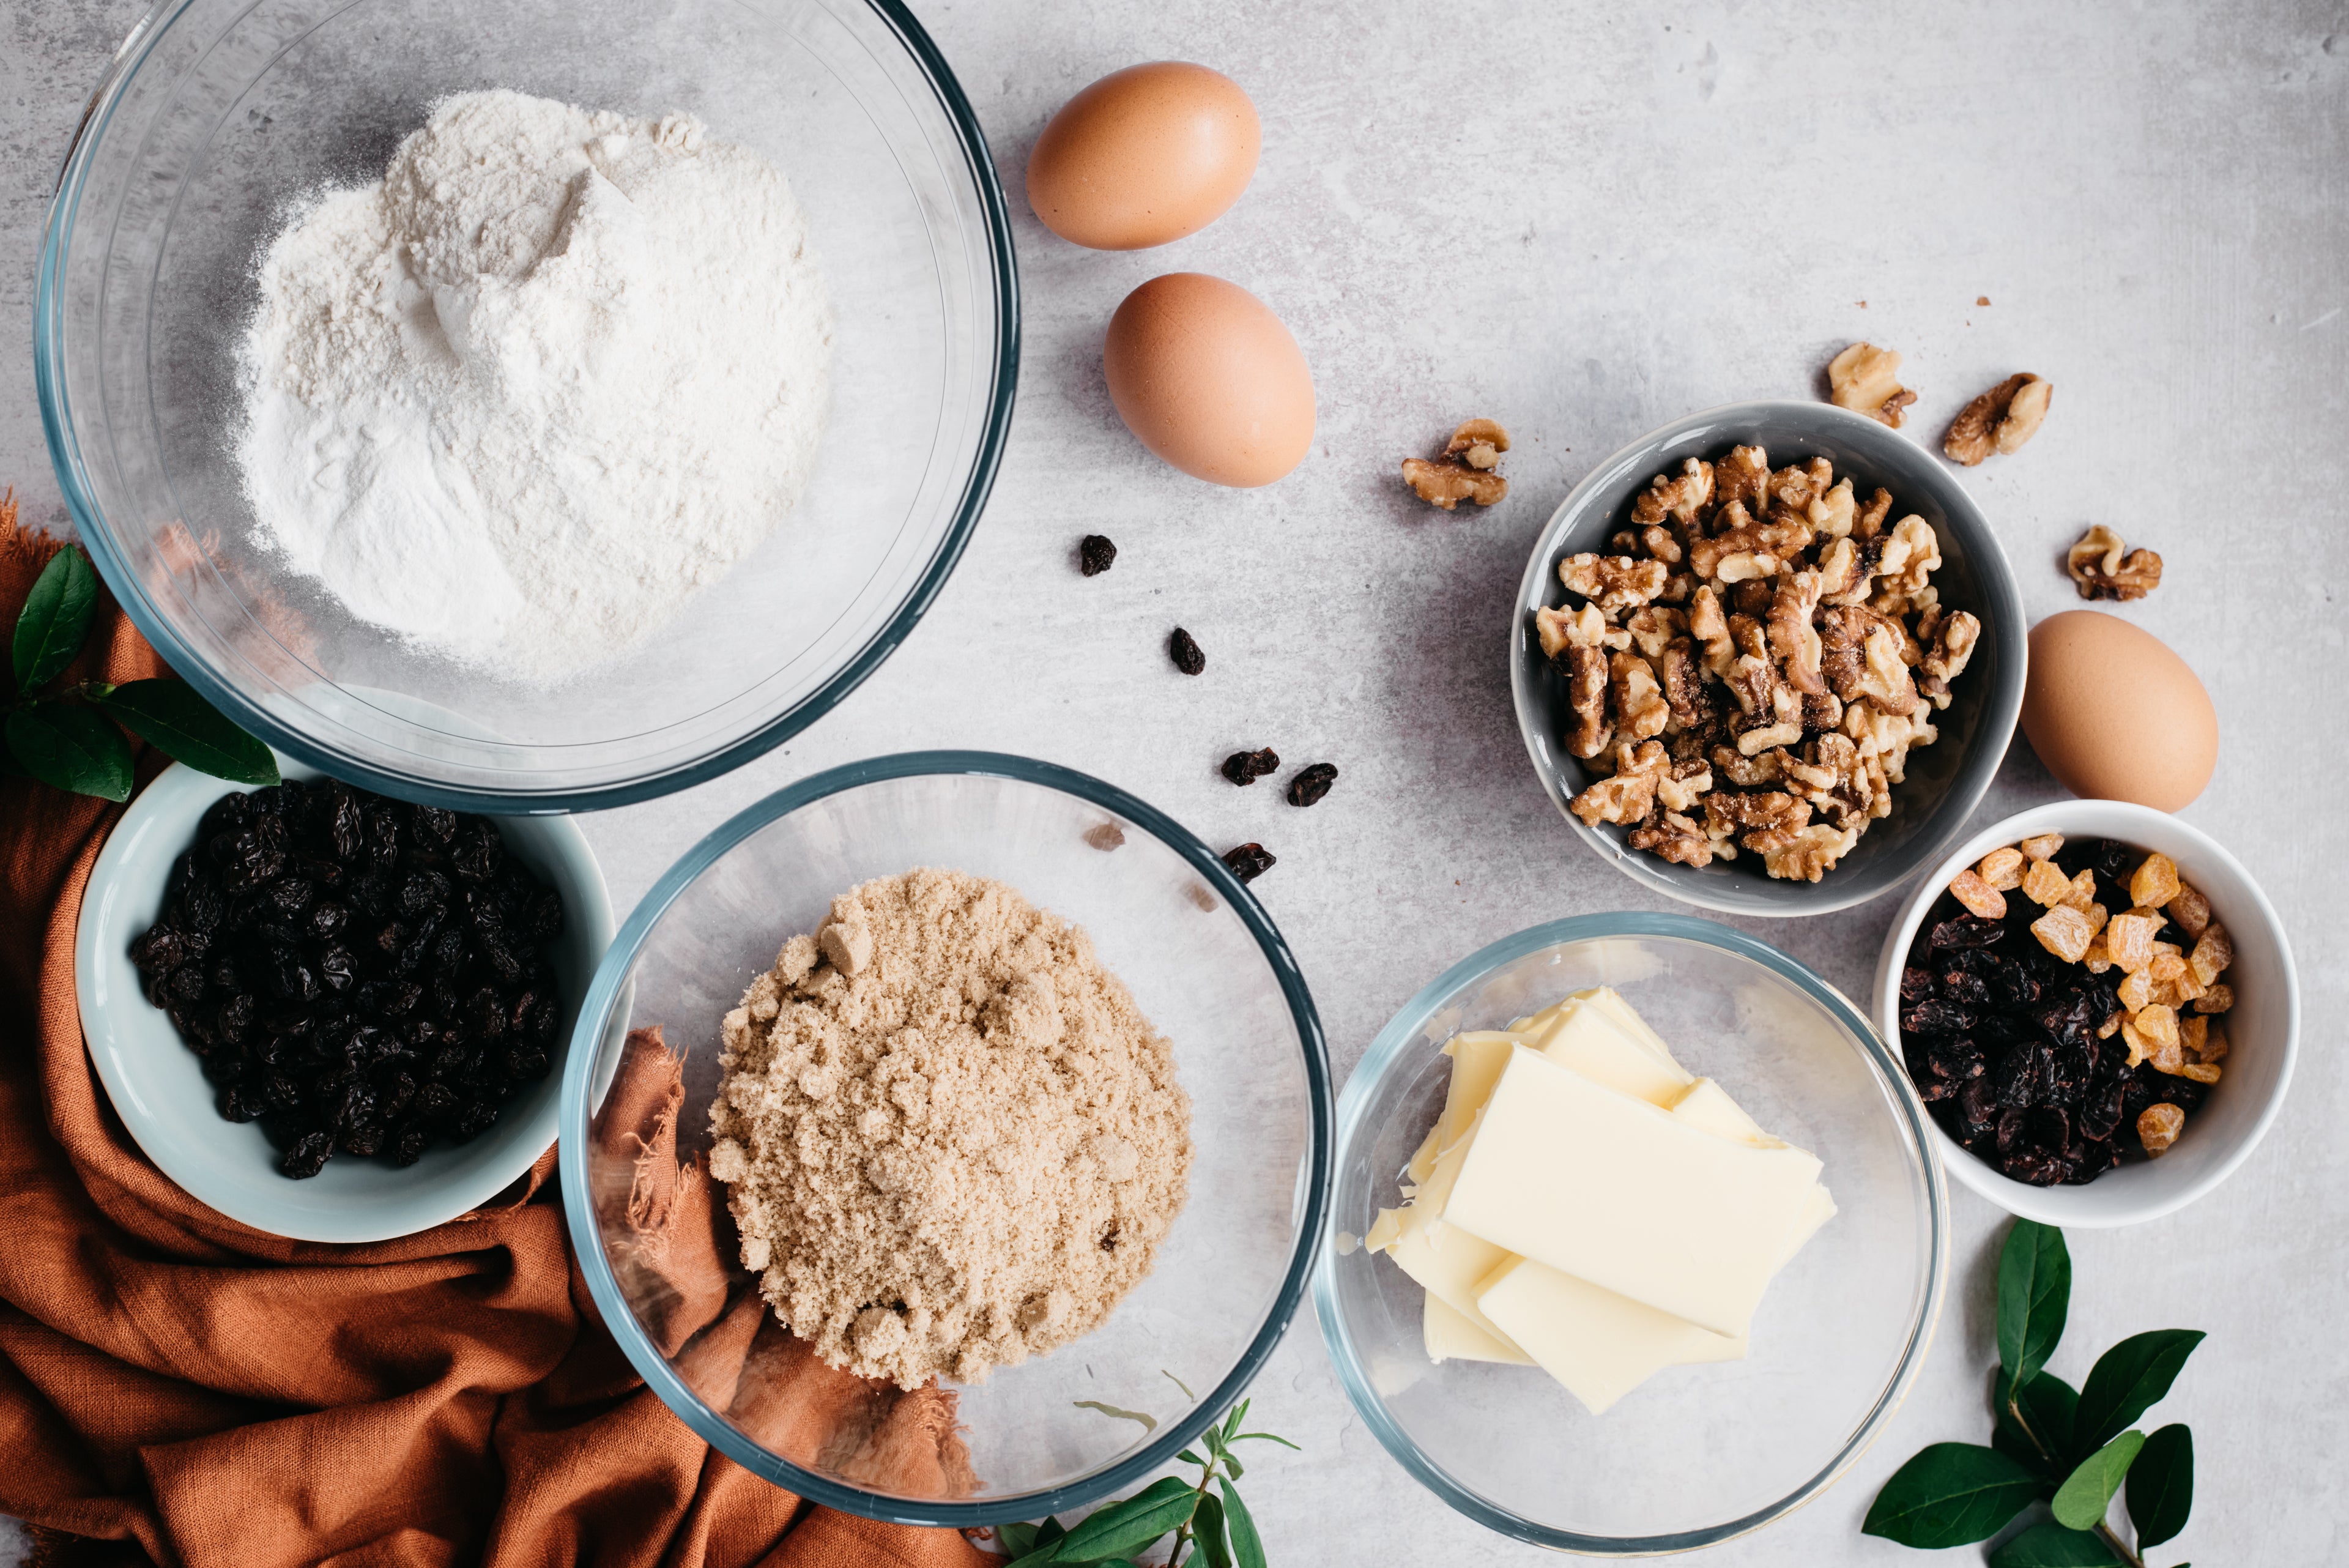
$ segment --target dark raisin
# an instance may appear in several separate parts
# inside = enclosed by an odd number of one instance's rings
[[[133,964],[142,975],[161,976],[177,968],[188,955],[181,933],[160,923],[151,927],[132,943],[129,953]]]
[[[1221,763],[1220,772],[1232,784],[1242,786],[1251,785],[1256,780],[1277,772],[1280,764],[1277,753],[1268,747],[1253,752],[1235,752]]]
[[[494,826],[483,819],[476,818],[467,823],[450,854],[450,868],[459,877],[479,882],[491,879],[503,864],[504,855],[502,841]]]
[[[2125,1076],[2116,1076],[2091,1085],[2078,1114],[2079,1127],[2089,1138],[2108,1138],[2121,1123],[2124,1098],[2128,1081]]]
[[[296,1180],[315,1177],[323,1169],[334,1151],[335,1138],[333,1133],[324,1130],[315,1130],[304,1134],[294,1142],[280,1162],[281,1173]]]
[[[2048,1048],[2043,1044],[2027,1044],[2014,1046],[1998,1063],[1994,1073],[1999,1102],[2002,1107],[2018,1108],[2029,1106],[2038,1098],[2046,1075],[2043,1056]]]
[[[1095,534],[1083,536],[1080,545],[1080,566],[1081,574],[1088,577],[1098,576],[1112,568],[1117,555],[1117,547],[1107,536]]]
[[[398,895],[398,905],[401,914],[412,917],[421,916],[429,911],[446,911],[450,889],[447,879],[434,871],[411,872],[402,882]]]
[[[518,1046],[508,1052],[504,1059],[504,1066],[511,1077],[517,1079],[536,1079],[543,1076],[551,1062],[546,1053],[533,1046]]]
[[[1277,864],[1277,858],[1258,843],[1249,842],[1238,846],[1226,852],[1222,858],[1236,877],[1244,884],[1251,881]]]
[[[1177,626],[1169,637],[1168,650],[1174,666],[1186,676],[1197,676],[1206,669],[1206,657],[1196,641],[1188,631]]]
[[[422,1125],[411,1123],[400,1129],[394,1138],[392,1155],[395,1164],[404,1168],[417,1163],[429,1147],[431,1139],[431,1132]]]
[[[531,940],[542,942],[550,940],[561,933],[563,927],[563,908],[560,896],[550,888],[541,890],[531,898],[517,924],[520,933]]]
[[[1929,971],[1910,964],[1903,969],[1899,983],[1899,999],[1904,1008],[1931,998],[1936,994],[1934,976]]]
[[[359,1157],[372,1157],[382,1150],[386,1137],[386,1127],[380,1120],[368,1119],[357,1123],[340,1133],[336,1138],[337,1147],[343,1151]]]
[[[328,899],[316,902],[309,910],[306,929],[309,937],[321,941],[331,941],[344,930],[349,920],[349,907],[337,900]]]
[[[243,1083],[233,1083],[222,1088],[218,1098],[219,1113],[228,1121],[242,1123],[253,1121],[266,1108],[265,1102],[259,1094]]]
[[[460,820],[457,813],[444,808],[423,805],[414,807],[413,817],[417,838],[421,843],[438,846],[444,848],[455,842]]]
[[[451,1128],[451,1137],[458,1141],[467,1141],[487,1130],[498,1118],[499,1107],[488,1100],[476,1100],[465,1105],[457,1116]]]
[[[1970,1040],[1961,1039],[1936,1040],[1930,1046],[1928,1055],[1930,1072],[1936,1076],[1959,1081],[1968,1080],[1983,1075],[1987,1063],[1980,1048]]]
[[[1951,970],[1941,976],[1940,996],[1945,1002],[1979,1009],[1990,1005],[1993,1000],[1991,983],[1981,975],[1963,970]]]
[[[1929,1035],[1961,1035],[1973,1033],[1977,1020],[1972,1012],[1953,1002],[1936,998],[1921,1002],[1901,1012],[1899,1023],[1903,1032]]]
[[[1930,947],[1934,950],[1990,946],[2003,940],[2008,933],[2003,923],[1969,915],[1962,915],[1939,923],[1930,929]]]
[[[1988,1075],[1970,1079],[1959,1091],[1958,1101],[1963,1136],[1978,1139],[1994,1131],[1997,1116],[1995,1084]]]
[[[1319,763],[1303,768],[1291,781],[1287,792],[1288,802],[1294,806],[1306,807],[1315,805],[1327,795],[1338,774],[1335,765],[1328,763]]]

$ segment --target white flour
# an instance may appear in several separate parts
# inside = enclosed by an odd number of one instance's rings
[[[555,682],[630,646],[766,537],[795,501],[813,463],[826,404],[832,315],[798,208],[781,174],[748,150],[709,139],[690,117],[633,120],[505,90],[450,97],[399,146],[381,183],[326,193],[276,237],[259,266],[263,305],[243,345],[249,402],[237,458],[265,539],[295,571],[320,579],[356,616],[450,659],[535,682]]]

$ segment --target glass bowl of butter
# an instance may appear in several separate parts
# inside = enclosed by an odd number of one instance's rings
[[[1331,1238],[1313,1282],[1318,1316],[1348,1394],[1371,1430],[1406,1469],[1457,1510],[1502,1532],[1551,1548],[1624,1556],[1707,1546],[1758,1529],[1831,1486],[1867,1449],[1901,1401],[1921,1364],[1942,1303],[1949,1231],[1947,1193],[1924,1114],[1897,1061],[1854,1004],[1795,960],[1738,931],[1690,916],[1629,912],[1550,921],[1485,948],[1423,989],[1382,1031],[1340,1095]]]

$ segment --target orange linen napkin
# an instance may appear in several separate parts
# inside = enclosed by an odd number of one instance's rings
[[[0,778],[0,1509],[36,1526],[44,1560],[203,1564],[536,1564],[963,1568],[990,1561],[954,1532],[876,1524],[802,1503],[709,1449],[647,1390],[594,1316],[568,1249],[549,1155],[502,1204],[398,1241],[356,1247],[299,1243],[250,1230],[200,1205],[151,1167],[114,1114],[84,1050],[75,1000],[72,944],[84,887],[119,806]],[[697,1387],[732,1389],[747,1355],[776,1355],[771,1325],[751,1294],[699,1335],[686,1354]],[[901,1458],[917,1488],[956,1454],[951,1406],[905,1396],[899,1433],[858,1446],[863,1455]],[[109,597],[73,676],[119,681],[166,673]],[[0,500],[0,628],[8,627],[54,545],[21,533]],[[839,1403],[838,1374],[805,1359],[761,1368],[757,1397],[796,1412],[802,1389],[820,1406]],[[664,1331],[683,1344],[724,1299],[703,1284]],[[666,1197],[673,1210],[693,1179],[679,1173]],[[164,763],[141,749],[141,783]],[[766,1429],[759,1411],[736,1411],[746,1428]],[[712,1257],[705,1211],[698,1255]]]

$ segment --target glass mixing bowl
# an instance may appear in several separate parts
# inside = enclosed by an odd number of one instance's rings
[[[1012,407],[1019,337],[1014,253],[999,184],[978,124],[936,47],[896,0],[165,0],[131,34],[93,100],[62,173],[41,258],[36,373],[54,465],[81,536],[114,593],[169,663],[241,723],[284,751],[336,776],[414,800],[492,812],[580,809],[658,795],[722,773],[803,729],[854,688],[908,633],[957,561],[993,479]],[[235,349],[258,299],[253,263],[304,192],[379,178],[394,147],[443,95],[492,86],[648,117],[683,109],[781,168],[803,208],[835,308],[831,411],[817,467],[797,506],[768,540],[631,652],[553,690],[512,682],[428,655],[352,617],[317,583],[285,573],[258,543],[229,444],[240,413]]]
[[[985,753],[930,752],[850,764],[780,791],[715,830],[660,879],[626,922],[593,981],[564,1077],[560,1131],[564,1195],[574,1245],[601,1315],[649,1386],[699,1434],[743,1466],[812,1500],[878,1519],[953,1526],[1034,1518],[1130,1487],[1162,1468],[1249,1383],[1297,1310],[1327,1210],[1333,1108],[1322,1030],[1295,961],[1258,904],[1197,839],[1150,806],[1095,779],[1046,763]],[[699,1338],[664,1356],[645,1320],[662,1303],[630,1299],[593,1194],[628,1189],[627,1160],[598,1155],[597,1101],[617,1062],[605,1031],[661,1024],[668,1046],[687,1052],[678,1152],[708,1147],[708,1110],[719,1081],[719,1021],[791,935],[816,930],[833,897],[862,881],[928,865],[1008,881],[1038,906],[1083,927],[1154,1025],[1173,1042],[1179,1080],[1191,1097],[1194,1157],[1187,1201],[1147,1275],[1100,1329],[1072,1344],[956,1390],[977,1486],[956,1495],[905,1495],[870,1484],[871,1457],[856,1433],[807,1413],[771,1448],[730,1415],[762,1411],[757,1358],[720,1410],[690,1389]],[[730,1302],[757,1287],[736,1269]]]
[[[1454,1508],[1495,1530],[1540,1545],[1597,1554],[1634,1555],[1706,1546],[1761,1527],[1829,1487],[1866,1449],[1903,1398],[1923,1360],[1940,1310],[1947,1271],[1948,1198],[1925,1115],[1899,1064],[1852,1003],[1797,962],[1749,937],[1706,920],[1669,914],[1623,913],[1564,919],[1518,933],[1470,956],[1418,993],[1378,1036],[1340,1096],[1332,1225],[1314,1281],[1315,1307],[1343,1385],[1364,1421],[1403,1468]],[[1457,1031],[1501,1027],[1587,986],[1615,986],[1695,1075],[1714,1076],[1766,1130],[1818,1155],[1838,1212],[1771,1284],[1754,1320],[1745,1361],[1667,1368],[1597,1419],[1537,1368],[1429,1359],[1422,1341],[1423,1291],[1387,1259],[1358,1246],[1380,1209],[1398,1204],[1398,1179],[1442,1106],[1450,1067],[1438,1048]]]

